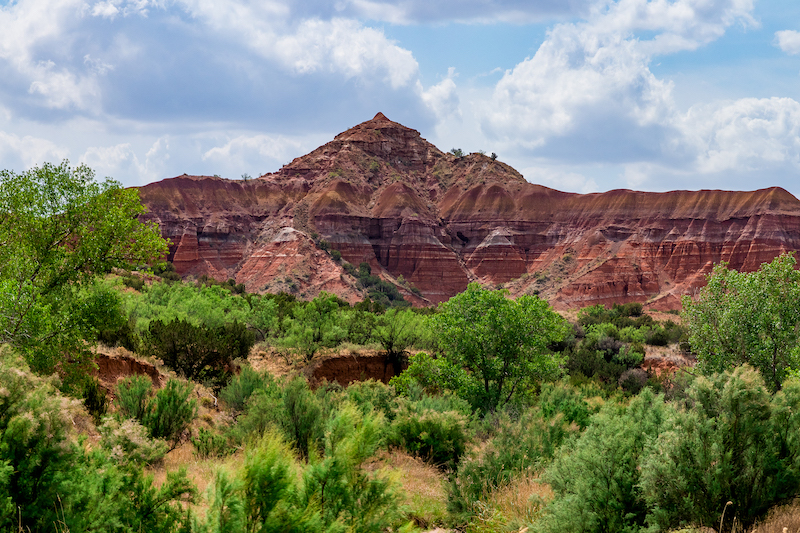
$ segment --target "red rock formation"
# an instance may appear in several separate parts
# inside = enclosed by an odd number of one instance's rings
[[[379,275],[393,281],[400,275],[421,290],[425,297],[414,304],[438,303],[464,289],[470,280],[506,285],[514,295],[537,292],[560,308],[626,301],[648,302],[655,309],[679,308],[681,296],[702,286],[714,263],[727,260],[733,268],[751,271],[782,252],[800,250],[800,202],[783,189],[773,188],[750,192],[700,191],[649,193],[621,190],[585,195],[566,193],[529,183],[511,167],[477,153],[459,158],[442,152],[417,133],[380,115],[341,134],[331,142],[275,172],[247,182],[186,175],[141,187],[141,198],[150,211],[148,217],[160,223],[164,235],[171,238],[170,257],[180,274],[207,274],[222,280],[231,277],[257,291],[291,290],[308,298],[325,289],[353,301],[362,297],[352,279],[322,251],[314,247],[310,237],[316,233],[354,265],[366,260]]]

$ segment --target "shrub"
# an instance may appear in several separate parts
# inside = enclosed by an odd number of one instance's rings
[[[637,531],[644,525],[648,510],[640,485],[642,470],[639,465],[648,443],[662,431],[669,411],[660,397],[646,389],[625,407],[608,403],[578,439],[563,448],[546,472],[545,478],[550,484],[556,496],[548,507],[542,526],[548,532],[571,532]]]
[[[247,402],[254,392],[258,390],[278,387],[271,375],[265,372],[261,373],[257,372],[248,366],[244,366],[239,374],[233,377],[228,384],[220,390],[219,397],[234,414],[238,414],[244,411]]]
[[[108,406],[108,399],[104,390],[100,385],[96,378],[88,378],[85,383],[82,393],[82,397],[87,410],[92,416],[96,424],[100,422],[101,417],[106,414]]]
[[[171,379],[155,396],[153,400],[148,404],[146,413],[143,422],[154,438],[161,438],[171,442],[171,450],[176,447],[191,422],[196,418],[197,412],[196,400],[188,399],[193,387],[190,383]]]
[[[124,417],[131,418],[139,421],[143,421],[147,412],[149,397],[152,387],[152,381],[148,376],[137,374],[120,380],[117,384],[117,403],[119,411]]]
[[[557,414],[550,420],[546,420],[539,409],[529,409],[516,422],[504,413],[498,414],[498,427],[496,436],[489,442],[480,455],[462,461],[457,472],[448,485],[448,509],[457,523],[466,523],[475,513],[480,512],[481,502],[495,489],[508,484],[516,477],[533,473],[539,470],[550,460],[567,437],[577,432],[577,426],[566,423],[562,414]]]
[[[409,453],[442,468],[452,469],[457,465],[471,440],[471,433],[468,429],[468,419],[464,414],[451,410],[439,411],[422,407],[406,401],[399,410],[391,427],[389,440],[389,444],[401,447]]]
[[[136,420],[128,419],[121,421],[114,417],[106,417],[98,428],[101,436],[100,445],[108,453],[111,460],[120,463],[128,462],[143,465],[149,465],[160,461],[168,451],[167,443],[160,439],[152,439],[149,435],[149,431]]]
[[[218,327],[196,326],[185,320],[177,320],[167,323],[158,320],[150,321],[148,332],[144,340],[144,352],[148,355],[160,358],[166,365],[188,380],[198,381],[211,380],[215,386],[221,386],[234,358],[246,358],[255,341],[253,334],[243,324],[236,321]]]
[[[192,437],[191,441],[195,449],[195,455],[203,459],[211,457],[222,457],[228,455],[234,451],[235,447],[231,445],[227,436],[218,434],[205,428],[200,428],[196,437]]]
[[[798,494],[800,446],[797,436],[800,428],[800,383],[789,380],[781,392],[771,396],[762,376],[751,367],[742,366],[729,373],[697,378],[689,386],[669,427],[654,440],[647,457],[641,464],[643,495],[652,510],[649,521],[659,528],[668,529],[684,524],[708,524],[717,522],[727,501],[733,502],[726,515],[748,527],[771,506]]]

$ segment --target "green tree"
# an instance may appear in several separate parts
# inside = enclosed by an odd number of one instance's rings
[[[566,321],[550,308],[547,303],[535,296],[523,296],[515,300],[507,298],[507,291],[485,289],[476,283],[471,283],[465,291],[440,305],[439,312],[431,317],[431,326],[436,335],[444,358],[454,365],[467,369],[466,389],[459,393],[481,411],[491,411],[509,402],[515,394],[521,392],[535,380],[554,376],[559,373],[561,358],[550,352],[549,346],[565,337],[569,328]]]
[[[145,212],[135,189],[124,189],[119,183],[109,179],[101,183],[95,183],[93,171],[84,165],[73,168],[66,161],[58,165],[46,164],[18,174],[9,170],[0,171],[0,313],[0,341],[21,348],[35,372],[47,373],[87,360],[83,340],[92,340],[107,308],[90,291],[80,290],[98,276],[116,267],[126,268],[156,260],[167,252],[166,244],[155,224],[139,222],[138,216]],[[84,311],[83,322],[75,322],[75,311]]]
[[[333,295],[323,291],[317,297],[303,305],[299,305],[294,308],[293,316],[286,335],[285,342],[289,347],[302,354],[307,361],[311,361],[316,353],[321,349],[334,347],[339,344],[346,334],[345,330],[340,326],[340,299]]]
[[[728,269],[726,263],[715,266],[706,286],[695,301],[685,296],[683,316],[689,331],[689,340],[703,371],[707,373],[721,372],[746,363],[760,371],[770,390],[778,390],[790,370],[800,369],[800,273],[794,269],[796,261],[793,255],[786,253],[752,273],[742,273]]]
[[[402,370],[402,357],[406,352],[421,336],[422,322],[422,317],[411,310],[401,310],[394,308],[386,311],[386,313],[377,317],[375,327],[372,333],[373,338],[380,344],[386,353],[387,361],[393,365],[394,375],[399,375]]]

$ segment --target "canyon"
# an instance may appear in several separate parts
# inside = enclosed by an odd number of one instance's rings
[[[183,175],[140,187],[139,194],[148,211],[142,218],[157,223],[170,242],[168,258],[182,277],[207,275],[219,280],[234,279],[252,292],[289,292],[307,300],[326,290],[354,303],[366,294],[343,264],[369,263],[373,274],[395,284],[407,300],[418,306],[443,302],[473,282],[509,289],[510,295],[537,294],[561,310],[599,304],[641,302],[653,310],[679,310],[682,296],[696,294],[715,264],[723,261],[736,270],[752,271],[782,253],[800,250],[800,201],[779,187],[743,192],[711,190],[655,193],[620,190],[588,194],[565,193],[529,182],[513,168],[480,152],[461,156],[442,152],[411,129],[379,115],[336,136],[332,141],[276,171],[248,181]]]

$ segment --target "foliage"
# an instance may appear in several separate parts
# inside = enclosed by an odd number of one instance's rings
[[[312,456],[304,476],[306,501],[318,501],[323,522],[328,526],[338,522],[354,533],[382,532],[397,524],[401,518],[397,494],[391,482],[383,476],[367,473],[362,466],[382,445],[384,430],[384,421],[381,415],[364,415],[353,405],[346,403],[329,420],[325,429],[324,452],[322,456]]]
[[[725,263],[715,266],[697,300],[685,297],[683,316],[689,330],[689,339],[702,371],[709,373],[719,372],[746,363],[760,371],[771,391],[778,390],[790,370],[800,368],[800,272],[794,270],[796,260],[792,254],[779,256],[769,264],[764,263],[756,273],[741,273],[728,269]]]
[[[464,376],[468,382],[458,393],[473,404],[473,408],[486,412],[507,404],[515,395],[523,392],[537,380],[553,377],[559,373],[560,358],[549,351],[549,345],[565,337],[567,333],[567,324],[547,303],[535,296],[523,296],[515,300],[507,298],[506,292],[483,289],[476,283],[471,283],[466,290],[440,305],[439,313],[431,316],[431,327],[436,332],[444,358],[452,364],[469,370]]]
[[[460,523],[468,522],[480,509],[478,502],[484,500],[493,490],[511,483],[513,479],[539,471],[554,457],[559,448],[569,437],[577,434],[581,426],[589,423],[590,411],[585,399],[577,390],[562,383],[552,385],[544,383],[538,406],[524,411],[518,419],[514,420],[505,411],[496,414],[496,434],[483,449],[479,455],[474,455],[460,464],[457,472],[448,485],[448,509],[455,520]]]
[[[386,307],[407,307],[410,305],[404,298],[396,286],[371,274],[371,266],[366,262],[361,262],[356,273],[354,269],[352,273],[356,276],[360,286],[367,290],[368,296],[373,302],[378,303]]]
[[[100,421],[101,417],[106,414],[108,405],[108,399],[105,392],[96,378],[91,377],[86,379],[82,396],[84,404],[87,410],[92,416],[96,424]]]
[[[10,343],[23,351],[33,370],[42,373],[52,373],[57,367],[68,374],[70,366],[85,367],[88,357],[84,341],[93,339],[114,302],[109,294],[82,290],[97,276],[108,272],[115,267],[123,268],[155,260],[166,253],[166,245],[154,223],[140,223],[137,217],[144,212],[135,189],[126,189],[112,179],[96,184],[93,171],[83,165],[73,168],[65,161],[59,165],[45,164],[19,174],[7,170],[0,172],[0,262],[0,342]]]
[[[320,447],[322,442],[325,422],[322,403],[312,392],[304,378],[298,377],[285,383],[281,388],[269,387],[257,389],[248,402],[246,412],[238,419],[237,430],[237,439],[244,441],[252,435],[262,436],[269,431],[277,429],[281,430],[287,441],[293,445],[302,457],[307,458],[312,451]]]
[[[141,465],[149,465],[160,461],[168,451],[168,446],[166,442],[160,439],[152,439],[149,434],[149,430],[132,418],[121,420],[115,417],[110,416],[103,418],[103,423],[97,427],[101,436],[100,445],[107,452],[110,459],[120,464],[128,462]]]
[[[590,425],[576,441],[562,448],[552,465],[546,470],[546,478],[555,493],[555,499],[548,507],[543,526],[548,532],[616,532],[637,531],[644,525],[648,510],[640,485],[642,473],[640,462],[649,441],[658,436],[664,426],[668,411],[661,397],[646,389],[625,407],[610,403],[595,417]]]
[[[733,502],[726,515],[748,526],[771,506],[795,495],[800,479],[800,443],[797,432],[800,427],[800,383],[792,380],[776,395],[770,395],[760,374],[746,365],[729,373],[697,378],[690,386],[668,426],[652,444],[641,466],[641,485],[645,498],[652,510],[649,522],[661,529],[673,528],[683,524],[709,524],[718,522],[727,501]]]
[[[330,348],[339,344],[346,334],[340,324],[339,299],[334,295],[323,291],[315,298],[304,305],[295,306],[284,342],[287,346],[302,354],[307,361],[311,361],[316,353],[323,348]]]
[[[217,386],[221,385],[235,358],[246,358],[254,342],[253,336],[244,325],[236,321],[216,327],[196,326],[185,320],[177,320],[166,324],[160,320],[150,322],[148,332],[143,341],[143,352],[148,355],[160,358],[166,365],[187,379],[198,381],[210,380]]]
[[[236,449],[230,442],[228,436],[219,434],[205,428],[200,428],[196,437],[192,437],[191,441],[195,449],[195,455],[204,459],[212,457],[220,457],[225,456],[231,453]]]
[[[194,387],[189,383],[170,379],[163,388],[159,390],[148,406],[148,411],[144,419],[144,424],[154,438],[161,438],[171,442],[173,450],[180,441],[184,432],[188,429],[189,425],[197,416],[197,406],[195,400],[188,398]]]
[[[640,341],[644,336],[640,330],[630,326],[620,329],[611,322],[588,324],[585,329],[585,337],[578,345],[567,350],[568,361],[567,367],[571,373],[580,373],[587,377],[593,377],[615,389],[623,373],[629,369],[638,367],[644,359],[644,348]],[[633,341],[629,344],[621,339]]]
[[[131,418],[142,422],[146,416],[150,393],[152,389],[152,381],[148,376],[140,374],[136,374],[122,379],[117,384],[116,388],[117,396],[116,400],[119,412],[124,417]]]
[[[405,400],[400,405],[390,429],[389,444],[401,447],[407,452],[441,468],[453,469],[465,453],[473,437],[469,428],[469,419],[463,413],[453,410],[441,410],[426,408],[422,402],[412,402]]]
[[[177,446],[190,423],[196,418],[197,412],[196,401],[188,397],[193,389],[192,384],[171,379],[151,399],[150,394],[152,384],[149,378],[145,376],[137,375],[121,380],[117,385],[117,397],[120,413],[124,416],[133,418],[147,428],[151,437],[171,441],[171,450]]]
[[[381,345],[389,362],[393,365],[395,375],[399,375],[402,370],[402,357],[408,348],[412,346],[420,338],[422,326],[422,317],[410,310],[389,309],[384,314],[377,316],[372,338]]]
[[[194,490],[183,472],[169,473],[166,481],[157,489],[151,477],[144,476],[140,469],[125,461],[121,463],[107,455],[106,450],[88,451],[69,437],[70,413],[77,408],[76,403],[61,396],[51,383],[31,375],[26,364],[6,350],[0,354],[0,487],[0,531],[48,531],[125,532],[141,531],[176,532],[183,524],[185,513],[175,502],[192,498]]]
[[[219,397],[225,404],[236,415],[244,411],[248,400],[255,391],[277,387],[275,381],[269,373],[263,372],[257,372],[249,366],[243,366],[239,374],[233,377],[225,387],[220,390]]]

